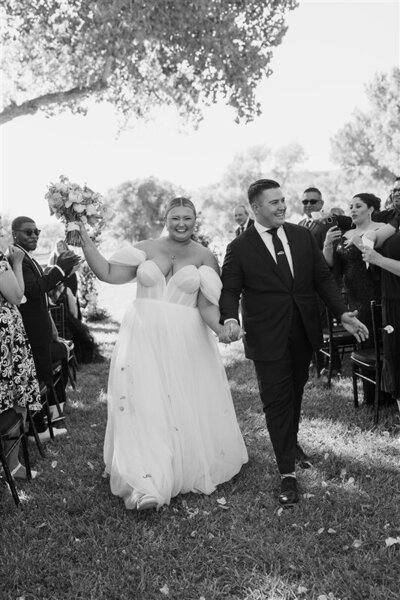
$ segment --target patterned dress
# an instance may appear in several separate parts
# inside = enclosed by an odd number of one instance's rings
[[[0,292],[0,413],[16,405],[23,407],[27,407],[31,410],[41,410],[39,386],[36,377],[36,372],[30,346],[26,334],[21,315],[16,305],[7,302]],[[0,276],[11,268],[4,254],[0,252]]]

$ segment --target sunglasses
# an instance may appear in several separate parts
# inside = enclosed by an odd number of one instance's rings
[[[302,204],[304,205],[309,204],[314,205],[318,203],[320,201],[318,200],[312,199],[310,200],[302,200]]]
[[[37,229],[31,229],[17,230],[13,230],[16,231],[21,232],[30,237],[34,234],[38,237],[40,236],[41,230]]]

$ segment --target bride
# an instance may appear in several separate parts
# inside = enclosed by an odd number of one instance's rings
[[[104,458],[112,493],[122,497],[127,508],[141,510],[169,504],[171,498],[181,493],[193,492],[211,494],[219,484],[232,478],[248,460],[245,445],[238,426],[227,379],[212,330],[219,335],[221,329],[218,303],[221,287],[217,261],[210,251],[191,239],[197,215],[193,203],[185,198],[175,198],[169,202],[165,215],[167,235],[156,240],[150,239],[116,251],[108,262],[99,252],[82,225],[81,232],[83,249],[87,262],[99,279],[108,283],[123,284],[137,277],[137,295],[124,316],[110,366],[108,393],[108,417],[104,448]]]

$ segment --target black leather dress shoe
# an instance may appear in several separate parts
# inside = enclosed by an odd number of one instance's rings
[[[278,499],[280,504],[283,506],[292,506],[299,501],[296,478],[292,477],[284,477],[281,481],[281,485],[279,497]]]
[[[313,467],[312,463],[299,444],[296,444],[296,455],[295,459],[296,461],[296,465],[303,469],[309,469]]]

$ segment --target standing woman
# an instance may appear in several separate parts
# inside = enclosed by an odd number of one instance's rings
[[[375,242],[380,251],[364,246],[362,252],[363,260],[380,268],[381,272],[383,318],[383,326],[391,326],[394,330],[384,331],[383,338],[383,355],[382,386],[383,390],[389,393],[396,400],[400,411],[400,233],[398,229],[400,224],[400,217],[397,223],[394,221],[378,231],[368,234],[368,238]]]
[[[379,272],[375,269],[367,269],[362,257],[361,249],[363,236],[370,231],[376,231],[385,226],[371,220],[372,214],[380,209],[380,199],[374,195],[367,193],[361,193],[354,196],[349,204],[350,215],[354,227],[343,234],[337,226],[331,227],[327,233],[323,249],[324,256],[329,266],[333,267],[337,279],[342,281],[350,311],[358,310],[358,318],[367,326],[370,331],[372,326],[370,308],[371,300],[380,300],[380,285]]]
[[[26,418],[26,410],[41,410],[39,387],[34,364],[30,347],[25,331],[21,315],[17,307],[23,299],[24,287],[22,272],[23,251],[14,246],[9,246],[9,261],[1,251],[0,254],[0,413],[5,417],[9,411],[21,412]],[[27,477],[25,467],[18,462],[19,445],[17,446],[8,458],[10,470],[14,478],[23,479]],[[31,471],[33,477],[37,476],[37,471]]]
[[[104,449],[104,457],[112,492],[124,499],[127,508],[140,510],[169,504],[171,497],[188,492],[211,494],[218,484],[230,480],[247,460],[247,452],[238,426],[226,375],[212,331],[218,334],[221,330],[218,302],[222,286],[216,259],[208,249],[192,240],[196,219],[194,203],[185,198],[175,198],[168,203],[165,215],[167,235],[158,239],[150,239],[117,251],[108,261],[99,253],[83,226],[81,230],[83,249],[87,262],[99,279],[108,283],[123,284],[137,278],[137,293],[123,319],[110,367],[108,394],[108,418]]]

